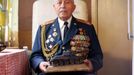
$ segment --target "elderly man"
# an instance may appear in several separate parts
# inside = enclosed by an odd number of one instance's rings
[[[54,20],[47,22],[44,24],[39,26],[35,40],[31,55],[30,62],[31,66],[34,70],[36,72],[40,75],[64,75],[62,74],[71,75],[96,75],[96,73],[102,66],[103,55],[101,49],[100,45],[95,32],[93,25],[89,24],[82,20],[76,19],[72,14],[76,7],[74,3],[74,0],[54,0],[53,6],[55,10],[58,17]],[[56,56],[62,55],[65,52],[71,50],[69,51],[82,50],[86,50],[88,51],[87,58],[83,60],[83,62],[88,68],[89,66],[89,71],[85,72],[81,71],[79,72],[77,71],[69,72],[49,73],[46,73],[48,67],[52,67],[51,63],[50,65],[50,60],[54,58]],[[83,42],[82,37],[85,38]]]

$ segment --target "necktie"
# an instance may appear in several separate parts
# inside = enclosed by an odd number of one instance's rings
[[[63,40],[65,38],[69,28],[68,27],[68,22],[64,22],[65,27],[64,30],[64,37]]]

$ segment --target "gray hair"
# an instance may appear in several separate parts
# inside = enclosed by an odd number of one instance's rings
[[[55,4],[56,0],[53,0],[53,4]],[[74,3],[76,1],[74,0],[70,0]]]

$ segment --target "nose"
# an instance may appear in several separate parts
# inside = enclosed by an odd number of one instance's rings
[[[64,0],[61,4],[61,7],[65,7],[65,3]]]

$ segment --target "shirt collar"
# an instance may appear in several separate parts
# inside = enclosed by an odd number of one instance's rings
[[[64,22],[66,21],[64,21],[59,18],[58,19],[58,20],[60,28],[61,30],[64,26]],[[72,18],[72,16],[67,20],[69,29],[70,27],[71,23],[70,25]]]

